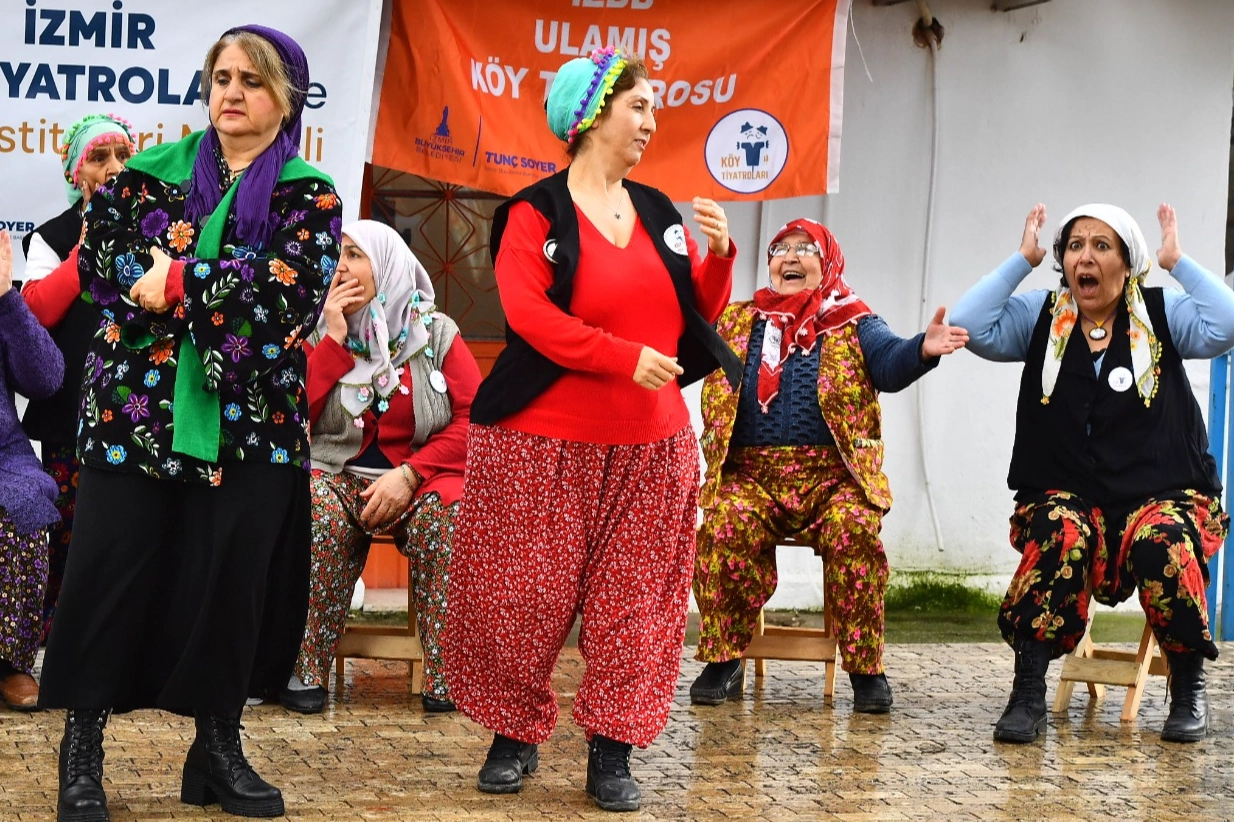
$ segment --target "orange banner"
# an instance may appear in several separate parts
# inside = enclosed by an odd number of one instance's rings
[[[851,0],[785,0],[768,4],[734,0],[499,0],[398,0],[393,7],[389,49],[377,120],[373,163],[455,184],[508,195],[568,164],[563,144],[548,130],[543,104],[556,70],[567,60],[611,44],[641,55],[647,64],[657,99],[657,132],[631,177],[660,189],[678,202],[702,195],[721,200],[764,200],[837,191],[846,25]]]

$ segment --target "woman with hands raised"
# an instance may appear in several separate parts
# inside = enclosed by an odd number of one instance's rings
[[[1053,253],[1061,281],[1055,289],[1012,293],[1047,253],[1038,240],[1047,212],[1040,203],[1027,216],[1019,250],[970,289],[956,305],[952,321],[970,331],[969,349],[990,360],[1023,362],[1009,479],[1017,504],[1011,520],[1011,544],[1022,556],[998,616],[1002,636],[1015,651],[1015,677],[1009,701],[993,732],[996,741],[1032,743],[1046,727],[1045,678],[1049,662],[1073,649],[1085,632],[1091,597],[1111,606],[1136,593],[1171,668],[1170,711],[1161,735],[1167,741],[1194,742],[1207,735],[1208,709],[1204,661],[1218,657],[1206,614],[1207,565],[1228,532],[1228,518],[1220,505],[1221,484],[1208,449],[1206,429],[1181,360],[1214,357],[1234,347],[1234,295],[1219,278],[1182,253],[1175,210],[1165,203],[1157,211],[1162,237],[1156,260],[1185,290],[1145,286],[1152,259],[1140,228],[1126,211],[1108,204],[1089,204],[1067,214],[1054,236]]]

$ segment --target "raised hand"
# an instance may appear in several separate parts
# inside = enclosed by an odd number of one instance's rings
[[[327,335],[340,344],[344,343],[348,331],[346,309],[355,304],[364,302],[363,293],[365,288],[357,278],[345,279],[343,275],[336,272],[331,282],[326,300],[323,306],[323,317],[326,323]]]
[[[1177,221],[1176,213],[1173,207],[1166,203],[1162,203],[1159,207],[1157,216],[1161,227],[1161,246],[1157,252],[1157,260],[1162,269],[1169,271],[1173,269],[1183,254],[1178,238]]]
[[[943,356],[959,350],[965,346],[969,338],[967,330],[957,326],[952,326],[945,324],[945,307],[940,306],[927,327],[921,347],[921,360],[925,360]]]
[[[12,249],[11,240],[7,230],[0,230],[0,296],[6,294],[12,287],[13,283],[12,270]]]
[[[1045,258],[1046,252],[1040,245],[1040,231],[1046,219],[1046,208],[1044,204],[1039,203],[1032,208],[1027,217],[1021,243],[1019,250],[1032,267],[1038,266]]]
[[[715,201],[700,197],[695,197],[692,202],[694,213],[694,218],[703,234],[707,236],[709,250],[718,257],[727,257],[730,253],[730,242],[727,219],[724,211]]]

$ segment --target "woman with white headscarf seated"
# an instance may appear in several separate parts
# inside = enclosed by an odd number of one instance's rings
[[[425,658],[424,709],[431,712],[454,711],[442,672],[439,639],[445,616],[448,564],[462,485],[470,407],[481,377],[477,365],[451,318],[435,310],[433,285],[428,274],[394,229],[368,219],[343,227],[342,253],[308,351],[308,389],[311,431],[313,536],[309,612],[295,673],[280,700],[288,708],[311,714],[323,710],[330,669],[344,626],[353,589],[365,565],[373,535],[389,531],[399,549],[412,560],[411,580]]]
[[[1208,715],[1204,660],[1218,657],[1208,621],[1206,598],[1207,565],[1227,534],[1229,519],[1220,506],[1221,485],[1208,446],[1205,425],[1182,364],[1183,358],[1212,358],[1234,347],[1234,294],[1218,278],[1181,252],[1174,209],[1164,203],[1157,212],[1162,234],[1156,260],[1186,291],[1143,286],[1152,261],[1137,223],[1122,208],[1101,204],[1083,206],[1065,217],[1054,239],[1055,268],[1063,275],[1059,288],[1012,295],[1019,284],[1046,256],[1037,239],[1047,213],[1040,203],[1029,212],[1019,251],[970,289],[955,307],[951,322],[970,331],[969,349],[988,360],[1024,362],[1008,483],[1018,503],[1011,520],[1011,543],[1022,556],[998,616],[1002,636],[1015,650],[1015,679],[1007,707],[994,728],[996,741],[1032,743],[1046,726],[1045,678],[1049,661],[1073,650],[1086,628],[1091,595],[1104,604],[1120,603],[1139,589],[1139,599],[1170,667],[1170,710],[1161,735],[1165,741],[1194,742],[1207,735]]]

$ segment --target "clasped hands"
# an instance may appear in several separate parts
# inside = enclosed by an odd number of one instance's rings
[[[143,308],[154,313],[164,313],[171,307],[165,296],[167,278],[172,260],[161,248],[156,246],[149,249],[153,262],[151,268],[143,274],[131,288],[129,294],[130,299]]]
[[[403,472],[402,467],[396,466],[373,482],[358,495],[366,503],[360,515],[361,524],[373,531],[389,526],[407,511],[416,490],[420,483],[420,476],[414,472]]]

